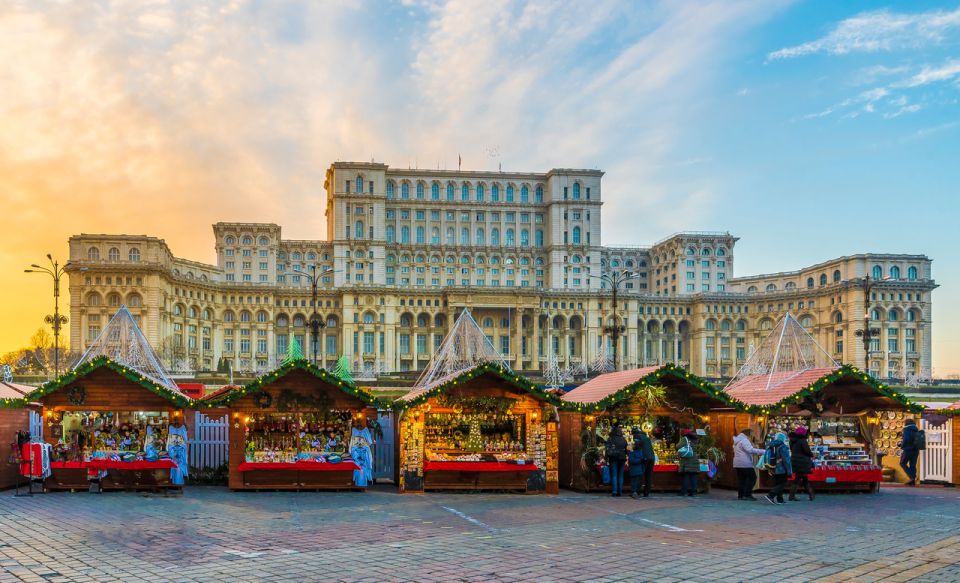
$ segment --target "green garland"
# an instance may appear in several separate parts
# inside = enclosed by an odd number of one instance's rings
[[[409,400],[402,397],[393,403],[394,410],[403,410],[421,405],[431,398],[445,392],[458,385],[469,381],[479,376],[490,374],[503,380],[512,386],[522,390],[536,397],[541,400],[558,407],[563,405],[562,401],[555,394],[549,393],[543,388],[531,382],[524,377],[512,371],[498,363],[486,362],[475,366],[459,374],[455,377],[443,383],[439,384]]]
[[[178,391],[174,391],[162,385],[143,375],[138,371],[116,362],[105,356],[99,356],[83,364],[79,367],[66,373],[55,379],[42,384],[23,398],[18,400],[10,399],[4,399],[2,403],[4,407],[14,406],[24,406],[28,403],[36,401],[73,383],[99,369],[106,368],[162,397],[178,407],[187,408],[193,406],[194,401]],[[19,401],[18,405],[10,404],[14,401]]]
[[[584,412],[594,412],[608,409],[624,402],[634,397],[637,392],[645,393],[650,385],[659,385],[665,377],[673,377],[691,385],[707,395],[726,405],[743,410],[746,405],[736,400],[720,388],[700,377],[672,363],[668,363],[638,380],[623,387],[616,392],[596,402],[587,402],[565,401],[563,408],[569,411]]]
[[[200,403],[202,407],[209,408],[225,406],[249,394],[257,394],[267,386],[296,370],[302,370],[350,395],[358,398],[366,405],[381,408],[389,408],[390,404],[383,402],[367,390],[339,377],[332,373],[311,363],[304,358],[285,362],[278,368],[263,375],[247,384],[232,390],[216,398]]]

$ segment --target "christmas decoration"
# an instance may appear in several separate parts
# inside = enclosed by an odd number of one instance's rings
[[[352,384],[353,382],[353,375],[348,358],[344,355],[338,359],[334,370],[334,374],[341,379]]]
[[[299,342],[294,338],[288,343],[286,356],[283,362],[284,364],[303,359],[305,359]]]
[[[422,374],[414,386],[419,388],[429,386],[439,381],[475,367],[484,363],[495,363],[505,370],[512,372],[504,358],[495,348],[471,315],[468,309],[464,309],[459,316]]]
[[[590,368],[592,371],[600,374],[613,371],[613,359],[604,346],[596,355],[591,363]]]

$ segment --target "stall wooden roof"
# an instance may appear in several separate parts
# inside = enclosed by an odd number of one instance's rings
[[[0,399],[22,399],[36,388],[35,386],[18,384],[14,383],[0,382]]]
[[[395,406],[405,408],[422,403],[432,396],[443,392],[457,385],[483,375],[490,375],[496,377],[514,387],[555,405],[561,405],[561,400],[543,388],[531,382],[524,377],[495,362],[487,362],[472,367],[466,370],[439,378],[425,386],[415,388],[395,401]]]
[[[661,366],[654,366],[602,374],[563,395],[562,399],[569,409],[587,406],[597,409],[604,409],[629,398],[632,390],[644,384],[665,386],[672,391],[691,391],[706,404],[738,406],[732,398],[714,385],[676,365],[668,364]]]
[[[335,374],[313,364],[305,359],[295,359],[283,363],[280,367],[264,374],[245,385],[224,387],[212,395],[197,401],[201,407],[208,408],[227,405],[246,395],[257,393],[274,382],[286,376],[295,371],[302,371],[325,383],[361,400],[364,404],[376,406],[381,403],[370,392],[357,386],[353,383],[343,379]]]
[[[749,375],[728,386],[725,390],[729,396],[743,404],[747,410],[755,412],[768,412],[809,403],[832,406],[827,400],[832,401],[846,409],[858,409],[892,407],[903,407],[918,413],[924,408],[903,393],[875,379],[857,368],[847,365],[835,368],[816,368],[798,372],[794,371],[769,374]]]

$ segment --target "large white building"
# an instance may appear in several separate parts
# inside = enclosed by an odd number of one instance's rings
[[[126,303],[139,319],[147,337],[173,369],[209,370],[228,366],[238,371],[273,368],[294,340],[328,366],[345,354],[358,370],[411,371],[424,368],[461,307],[469,307],[494,344],[518,370],[539,370],[552,351],[564,365],[590,362],[613,345],[606,329],[614,320],[611,291],[598,276],[616,270],[636,274],[621,286],[616,318],[625,328],[619,343],[621,367],[675,361],[706,377],[731,377],[781,314],[790,311],[837,360],[863,366],[865,349],[855,332],[862,330],[868,280],[871,325],[870,370],[883,378],[931,369],[931,260],[924,255],[868,254],[845,256],[796,271],[734,278],[734,237],[728,233],[679,233],[649,246],[611,247],[601,245],[602,171],[555,168],[546,173],[468,172],[394,169],[383,164],[336,162],[327,170],[326,240],[285,240],[278,225],[259,223],[218,223],[213,226],[218,265],[209,265],[175,257],[162,239],[144,236],[82,234],[70,238],[71,344],[78,349],[90,344],[120,303]],[[316,346],[310,341],[315,283],[317,320],[323,323]]]

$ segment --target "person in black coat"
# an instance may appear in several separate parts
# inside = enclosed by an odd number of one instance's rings
[[[648,497],[652,488],[653,473],[655,462],[655,455],[652,442],[647,434],[638,428],[634,428],[633,432],[634,448],[640,450],[643,455],[643,497]]]
[[[791,485],[789,500],[796,501],[795,493],[799,487],[807,492],[810,500],[814,500],[815,494],[809,479],[809,475],[813,470],[813,455],[807,440],[807,429],[800,425],[789,435],[792,466],[795,478]]]
[[[917,461],[920,453],[916,443],[919,430],[913,419],[907,419],[902,434],[902,440],[900,444],[902,452],[900,464],[909,479],[906,485],[911,486],[916,485],[917,469]]]
[[[624,476],[623,472],[627,457],[627,443],[622,433],[622,427],[617,423],[612,429],[609,437],[605,445],[605,454],[610,470],[612,496],[618,497],[621,496]]]

